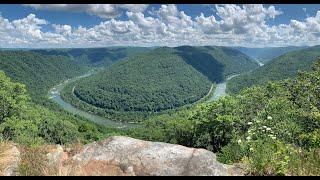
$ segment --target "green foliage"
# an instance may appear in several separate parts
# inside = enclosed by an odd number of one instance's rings
[[[161,48],[148,53],[133,57],[127,60],[116,63],[98,74],[70,85],[65,90],[69,92],[63,93],[63,97],[67,99],[66,96],[73,96],[70,91],[75,85],[74,95],[81,100],[76,105],[79,107],[85,107],[89,105],[94,106],[85,108],[94,112],[97,111],[101,114],[118,115],[118,119],[122,120],[143,119],[151,113],[176,108],[186,104],[195,102],[207,94],[211,86],[211,82],[204,76],[186,63],[169,48]]]
[[[77,75],[79,75],[87,71],[87,68],[78,66],[72,59],[66,57],[60,56],[50,56],[42,55],[37,53],[25,51],[0,51],[0,69],[4,71],[12,80],[25,84],[30,95],[33,101],[39,104],[44,104],[50,106],[46,96],[49,89],[53,86],[60,83],[62,81]]]
[[[228,164],[237,163],[242,163],[246,165],[248,174],[257,175],[319,175],[320,161],[319,121],[320,105],[319,93],[320,87],[320,60],[313,66],[312,71],[308,72],[299,73],[297,79],[290,79],[279,82],[271,82],[263,86],[256,86],[249,88],[234,96],[228,96],[211,103],[199,105],[193,109],[187,109],[182,112],[168,116],[156,117],[147,122],[148,127],[141,132],[148,135],[141,136],[138,132],[133,132],[131,136],[168,142],[175,142],[186,146],[199,147],[208,149],[218,153],[218,160]]]
[[[76,63],[80,65],[93,66],[104,66],[109,65],[119,60],[142,53],[147,52],[151,50],[151,48],[141,47],[109,47],[107,48],[84,48],[62,49],[56,49],[36,50],[32,50],[32,51],[46,55],[56,55],[61,56],[72,57],[75,61]]]
[[[99,128],[95,125],[72,115],[64,112],[53,111],[31,102],[26,93],[27,93],[25,86],[19,83],[11,82],[10,78],[6,77],[2,70],[0,73],[0,95],[1,99],[0,114],[1,119],[0,122],[0,139],[11,140],[20,144],[31,145],[37,145],[45,143],[64,144],[79,142],[85,143],[91,141],[99,139],[105,135],[105,129]]]
[[[282,80],[288,78],[292,78],[296,76],[299,71],[307,71],[311,70],[312,65],[320,56],[320,45],[312,47],[287,53],[276,58],[272,60],[265,65],[250,72],[243,74],[232,79],[228,82],[227,87],[227,92],[233,93],[237,93],[246,88],[255,85],[265,85],[269,81],[273,81]]]
[[[257,48],[238,47],[234,47],[234,48],[255,59],[264,64],[268,63],[271,60],[277,57],[289,52],[304,49],[308,47],[302,46],[289,46],[287,47],[275,47]]]
[[[167,112],[171,110],[197,101],[207,94],[212,82],[219,82],[224,80],[224,76],[249,70],[257,66],[255,62],[251,61],[248,57],[238,51],[223,47],[195,47],[183,46],[175,48],[162,47],[149,52],[131,57],[124,61],[118,62],[114,64],[98,74],[71,84],[66,88],[62,94],[63,98],[77,107],[96,114],[122,121],[142,121],[152,115]]]
[[[16,114],[18,114],[22,107],[26,105],[23,102],[27,100],[27,96],[25,94],[26,91],[24,85],[18,83],[14,83],[10,81],[10,78],[6,77],[3,71],[0,71],[0,119],[0,123],[2,123],[6,118],[10,118],[14,116]]]

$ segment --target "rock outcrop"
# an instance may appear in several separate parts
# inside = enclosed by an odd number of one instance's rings
[[[115,136],[100,142],[93,143],[85,146],[81,152],[72,157],[72,169],[74,169],[77,175],[117,175],[158,176],[179,176],[184,175],[188,176],[199,175],[222,176],[231,175],[240,175],[242,174],[240,169],[233,166],[227,165],[217,162],[215,154],[209,151],[202,149],[189,148],[183,146],[157,142],[152,142],[139,140],[129,137]]]
[[[19,175],[18,170],[19,164],[21,159],[20,158],[20,152],[17,147],[13,144],[6,144],[0,146],[1,150],[0,167],[0,176],[15,176]]]
[[[93,176],[197,176],[216,176],[243,175],[241,168],[217,162],[215,154],[204,149],[200,149],[190,148],[179,145],[157,142],[144,141],[128,137],[118,136],[114,136],[102,141],[88,144],[80,148],[65,148],[59,145],[53,146],[47,155],[47,168],[46,175],[62,175],[66,176],[70,175]],[[6,175],[14,175],[12,168]],[[12,167],[16,167],[16,163],[13,163]],[[17,154],[14,149],[12,154]],[[19,162],[15,160],[14,162]]]

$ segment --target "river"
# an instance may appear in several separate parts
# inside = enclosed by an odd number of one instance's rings
[[[71,113],[74,114],[81,116],[99,125],[107,127],[124,128],[129,128],[136,127],[139,125],[137,124],[114,121],[98,116],[89,113],[79,109],[75,107],[69,103],[66,102],[61,98],[60,93],[64,87],[70,83],[71,83],[83,78],[88,77],[96,73],[95,71],[91,71],[83,75],[69,79],[53,87],[48,93],[49,99],[50,99],[61,106],[62,108]]]
[[[239,75],[240,74],[235,74],[237,75],[232,75],[228,77],[227,76],[227,80],[223,82],[216,85],[216,88],[213,94],[208,100],[208,102],[215,101],[219,99],[221,97],[226,95],[226,89],[227,81]]]
[[[96,73],[98,71],[91,71],[87,73],[86,74],[69,79],[53,87],[48,93],[48,97],[53,101],[58,104],[64,109],[69,112],[73,114],[81,116],[99,125],[107,127],[124,128],[130,128],[139,126],[139,124],[130,123],[126,122],[121,122],[115,121],[89,113],[75,107],[61,98],[60,93],[65,86],[71,83],[83,78],[88,77]],[[233,75],[228,77],[226,81],[218,84],[213,94],[208,100],[209,102],[214,101],[220,98],[221,97],[226,95],[226,85],[228,80],[232,79],[234,77],[238,76],[238,73],[237,75]]]

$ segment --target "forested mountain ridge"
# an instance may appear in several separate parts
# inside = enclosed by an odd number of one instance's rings
[[[141,47],[109,47],[107,48],[81,48],[59,49],[46,49],[30,50],[32,51],[47,55],[59,55],[63,56],[72,57],[79,65],[94,66],[104,66],[112,64],[112,63],[117,61],[128,57],[133,55],[150,51],[153,48]]]
[[[304,49],[290,52],[280,56],[272,60],[265,65],[259,68],[247,73],[241,75],[230,80],[226,87],[228,92],[236,93],[247,87],[255,85],[263,85],[269,81],[273,81],[285,79],[291,77],[297,76],[298,71],[306,71],[311,69],[311,65],[318,59],[320,58],[320,46],[315,46],[308,48]]]
[[[254,68],[258,67],[258,64],[242,53],[238,51],[224,47],[202,47],[183,46],[175,48],[163,47],[156,48],[149,52],[129,57],[123,61],[115,63],[102,72],[91,77],[79,81],[68,86],[65,90],[62,95],[65,99],[78,107],[100,114],[113,114],[130,114],[133,118],[135,114],[149,114],[146,112],[158,112],[175,108],[195,102],[205,96],[209,91],[211,83],[218,83],[223,81],[227,75],[244,72]],[[120,117],[128,119],[129,115]]]
[[[58,56],[44,55],[38,53],[26,51],[0,51],[0,69],[4,71],[7,75],[15,81],[20,82],[26,85],[29,94],[30,94],[34,101],[41,103],[47,101],[47,99],[44,99],[49,89],[53,86],[71,77],[79,75],[87,71],[87,68],[78,65],[71,59],[67,57],[62,56]]]
[[[97,74],[79,81],[68,86],[62,96],[67,99],[72,98],[70,91],[74,85],[74,95],[81,100],[109,114],[117,114],[115,113],[127,114],[132,113],[122,118],[134,118],[135,114],[149,114],[145,112],[157,112],[181,106],[185,104],[192,103],[198,100],[207,94],[212,84],[207,77],[203,75],[191,66],[184,62],[182,58],[175,54],[175,49],[164,47],[158,48],[150,52],[130,57],[123,61],[117,62],[107,68],[103,71]]]
[[[320,59],[310,67],[310,71],[298,73],[297,77],[277,82],[269,82],[259,86],[251,87],[237,94],[220,98],[219,100],[208,103],[202,103],[194,108],[171,114],[166,114],[152,118],[145,122],[146,127],[138,129],[133,129],[130,136],[155,141],[159,141],[178,144],[190,147],[203,148],[216,152],[219,161],[227,164],[238,163],[245,165],[246,173],[250,175],[319,175],[320,171],[320,73]]]
[[[182,57],[185,61],[203,74],[207,76],[211,81],[216,82],[220,82],[224,80],[226,76],[230,75],[237,74],[251,70],[258,67],[257,62],[253,61],[251,58],[237,50],[231,48],[220,46],[181,46],[173,49],[178,50],[177,54]]]
[[[238,47],[232,47],[242,52],[250,57],[263,64],[265,64],[272,60],[273,59],[279,56],[289,52],[304,49],[309,47],[305,46],[289,46],[285,47],[275,47],[257,48]]]

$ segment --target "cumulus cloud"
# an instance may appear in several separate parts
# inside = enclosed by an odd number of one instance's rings
[[[149,5],[141,4],[118,4],[120,5],[114,4],[28,4],[24,6],[26,6],[33,7],[31,8],[43,10],[65,11],[81,12],[85,12],[91,15],[95,15],[100,17],[103,18],[114,18],[119,16],[124,11],[141,12],[145,11],[148,6]]]
[[[298,20],[292,19],[288,24],[270,25],[267,22],[275,18],[284,13],[273,6],[257,5],[231,5],[215,5],[215,11],[213,14],[206,16],[202,13],[197,16],[193,17],[180,10],[174,5],[161,5],[158,9],[154,9],[149,13],[143,13],[146,7],[131,5],[107,5],[102,7],[92,6],[90,8],[78,5],[69,6],[63,5],[33,5],[34,8],[43,9],[67,10],[78,11],[93,13],[102,17],[115,17],[118,12],[119,8],[125,9],[127,20],[120,20],[113,18],[104,20],[100,23],[90,28],[80,26],[78,27],[73,27],[67,24],[52,24],[44,19],[38,18],[35,14],[31,14],[24,18],[10,21],[0,15],[0,34],[3,38],[0,41],[1,46],[8,45],[15,47],[87,47],[120,45],[141,46],[151,46],[208,45],[235,46],[261,47],[266,46],[309,45],[320,44],[320,11],[314,16],[308,17],[303,20]],[[43,31],[42,26],[52,26],[53,31],[47,32]]]

